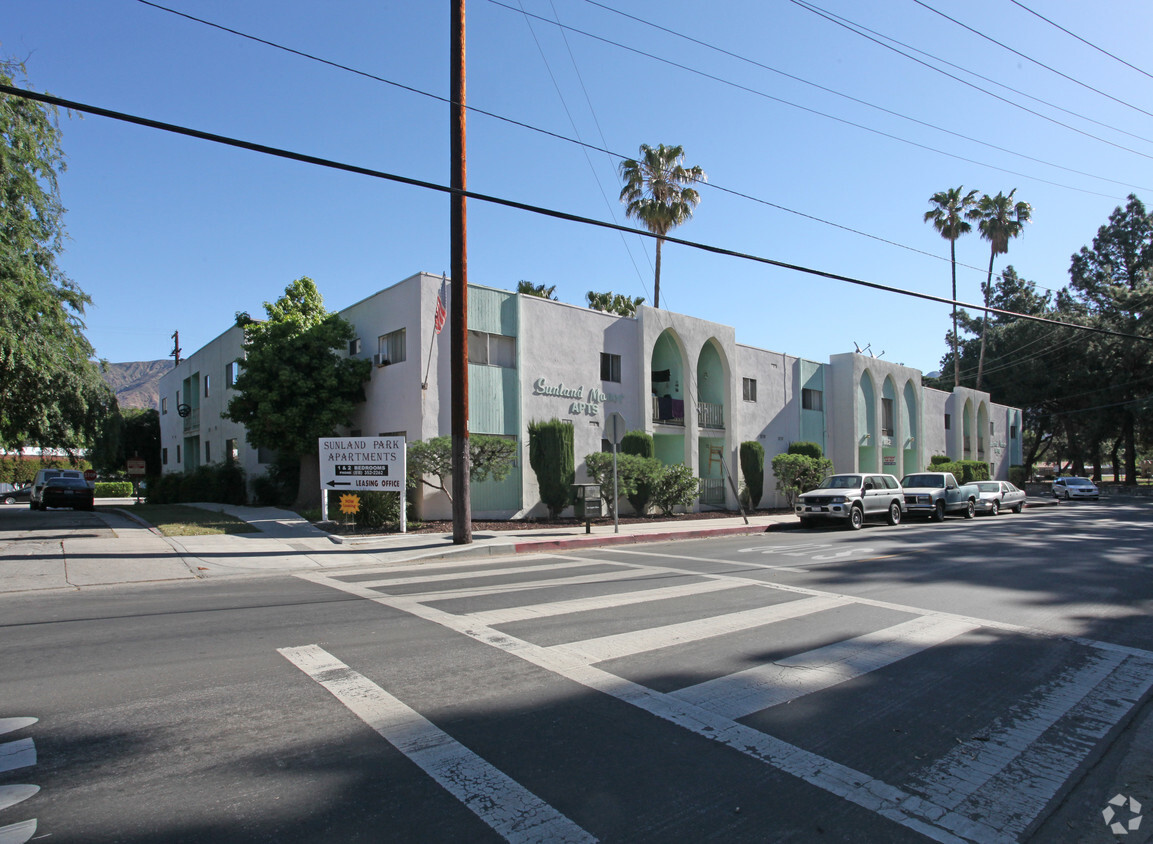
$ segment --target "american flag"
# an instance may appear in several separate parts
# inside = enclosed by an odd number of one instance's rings
[[[436,334],[440,333],[445,323],[447,316],[447,312],[445,302],[447,298],[447,285],[446,281],[442,281],[442,287],[437,299],[434,320],[434,325]]]

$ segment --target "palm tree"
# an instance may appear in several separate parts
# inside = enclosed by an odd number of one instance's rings
[[[1031,221],[1031,206],[1024,201],[1013,202],[1015,187],[1007,196],[1000,192],[994,198],[984,194],[975,208],[967,213],[968,218],[977,222],[981,237],[991,243],[991,254],[987,279],[983,287],[984,305],[988,307],[992,290],[992,275],[994,259],[999,254],[1007,254],[1009,241],[1022,233],[1025,224]],[[986,333],[989,317],[986,309],[983,320],[976,388],[981,389],[986,342]]]
[[[954,363],[954,387],[960,384],[960,373],[958,349],[958,335],[955,242],[962,235],[971,231],[971,224],[964,219],[977,204],[976,189],[962,195],[963,185],[957,188],[935,193],[929,200],[934,207],[924,214],[924,222],[931,222],[939,234],[950,242],[950,253],[952,273],[953,325],[952,338],[952,347]]]
[[[625,184],[620,193],[620,201],[627,202],[626,215],[640,221],[644,227],[657,236],[655,255],[654,306],[659,308],[659,292],[662,242],[669,231],[691,218],[693,210],[700,200],[699,193],[690,185],[708,180],[700,166],[687,167],[683,165],[684,152],[682,147],[659,145],[655,149],[646,144],[641,144],[639,158],[623,161],[620,166],[620,174]]]
[[[616,314],[622,316],[634,316],[638,306],[644,303],[644,297],[632,297],[610,291],[604,292],[587,291],[586,298],[590,309]]]
[[[542,284],[535,284],[526,280],[520,280],[517,286],[517,293],[552,300],[558,300],[554,293],[557,285],[548,286]]]

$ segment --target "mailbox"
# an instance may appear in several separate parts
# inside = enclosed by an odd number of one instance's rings
[[[573,486],[574,512],[577,519],[589,520],[593,518],[599,518],[603,516],[603,502],[601,498],[601,484],[575,484]]]

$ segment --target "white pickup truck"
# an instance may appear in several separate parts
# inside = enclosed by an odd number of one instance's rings
[[[969,519],[975,517],[976,503],[980,496],[979,490],[975,484],[960,485],[951,472],[924,472],[907,475],[901,480],[907,512],[911,515],[916,514],[926,515],[938,521],[943,521],[947,513],[960,514]]]

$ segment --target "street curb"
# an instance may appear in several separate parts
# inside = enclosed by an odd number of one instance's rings
[[[515,543],[512,547],[516,553],[522,553],[549,549],[558,550],[578,548],[667,541],[679,539],[695,539],[722,536],[756,534],[768,532],[773,525],[749,525],[723,528],[670,531],[658,533],[634,534],[592,535],[554,540],[538,540],[530,542]]]

